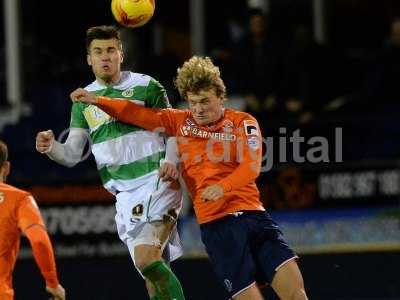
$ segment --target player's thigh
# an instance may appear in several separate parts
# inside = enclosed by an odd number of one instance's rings
[[[132,240],[129,247],[133,248],[133,257],[135,264],[137,268],[142,269],[146,266],[157,260],[161,260],[162,253],[165,247],[175,223],[169,220],[164,221],[158,221],[146,223],[142,225],[137,234]]]
[[[263,284],[267,283],[271,284],[277,270],[287,262],[298,258],[297,256],[284,239],[282,233],[277,225],[270,217],[267,213],[260,212],[258,213],[250,213],[246,216],[247,223],[251,229],[251,249],[257,268],[257,279],[258,283]]]
[[[239,292],[248,288],[254,283],[255,266],[248,243],[249,238],[246,225],[241,222],[240,219],[232,215],[213,222],[201,225],[201,236],[213,268],[219,281],[225,288],[231,297],[235,295]]]
[[[293,260],[288,261],[281,266],[277,270],[275,274],[271,285],[274,290],[278,295],[282,299],[307,299],[305,294],[304,287],[303,278],[297,263],[295,259],[291,259]]]

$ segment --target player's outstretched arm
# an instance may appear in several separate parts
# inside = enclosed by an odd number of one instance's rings
[[[33,225],[28,227],[24,232],[30,242],[35,260],[46,282],[46,290],[52,295],[54,300],[65,300],[65,292],[64,288],[60,285],[58,280],[55,261],[53,250],[49,237],[45,229],[42,225]]]
[[[81,161],[83,151],[87,141],[88,141],[88,134],[86,130],[81,128],[70,128],[67,139],[63,144],[55,140],[52,130],[42,131],[37,134],[36,139],[36,150],[40,153],[45,154],[51,159],[62,165],[69,167],[73,167],[74,166]]]
[[[171,109],[161,109],[147,108],[124,99],[111,98],[102,96],[98,96],[81,88],[78,88],[70,94],[71,101],[80,102],[97,106],[106,113],[122,122],[138,126],[151,131],[156,130],[164,133],[168,135],[175,135],[175,120],[174,116],[177,112],[176,109],[173,113]]]

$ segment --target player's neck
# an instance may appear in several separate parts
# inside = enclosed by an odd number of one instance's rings
[[[117,85],[121,80],[121,72],[118,72],[116,75],[110,78],[105,79],[97,77],[96,80],[102,85],[106,86],[110,86]]]
[[[216,116],[215,120],[214,120],[209,123],[204,125],[204,126],[208,127],[212,127],[216,125],[223,119],[225,111],[225,108],[223,108],[218,116]]]

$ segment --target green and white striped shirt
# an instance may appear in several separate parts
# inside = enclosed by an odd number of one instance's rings
[[[165,140],[158,132],[150,132],[138,127],[120,122],[111,117],[96,106],[75,102],[72,107],[70,128],[82,128],[88,130],[91,138],[91,149],[94,156],[101,179],[106,189],[112,192],[129,190],[141,185],[148,177],[152,177],[159,167],[160,161],[165,155]],[[165,89],[155,80],[149,76],[130,72],[122,72],[120,82],[113,86],[104,86],[95,81],[89,85],[85,89],[98,95],[116,98],[123,98],[148,107],[167,108],[169,104]]]

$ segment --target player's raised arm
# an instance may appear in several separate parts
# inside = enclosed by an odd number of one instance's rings
[[[39,132],[36,137],[36,150],[41,153],[47,155],[51,159],[62,165],[69,167],[73,167],[74,166],[81,161],[84,148],[88,140],[88,134],[86,130],[81,128],[70,128],[69,131],[68,136],[65,142],[61,143],[55,140],[53,132],[51,130],[43,131]]]
[[[175,135],[175,128],[174,111],[167,109],[161,109],[147,108],[127,100],[106,97],[102,96],[97,96],[81,88],[78,88],[70,94],[71,101],[95,105],[108,114],[122,122],[138,126],[148,130],[158,130],[163,131],[168,135]]]
[[[60,164],[68,167],[72,167],[81,161],[84,148],[89,138],[88,131],[88,125],[82,113],[83,108],[83,104],[79,103],[74,103],[71,112],[71,120],[67,140],[63,143],[61,143],[56,140],[52,130],[43,131],[39,132],[36,137],[36,150],[41,153],[46,155],[51,159]]]

